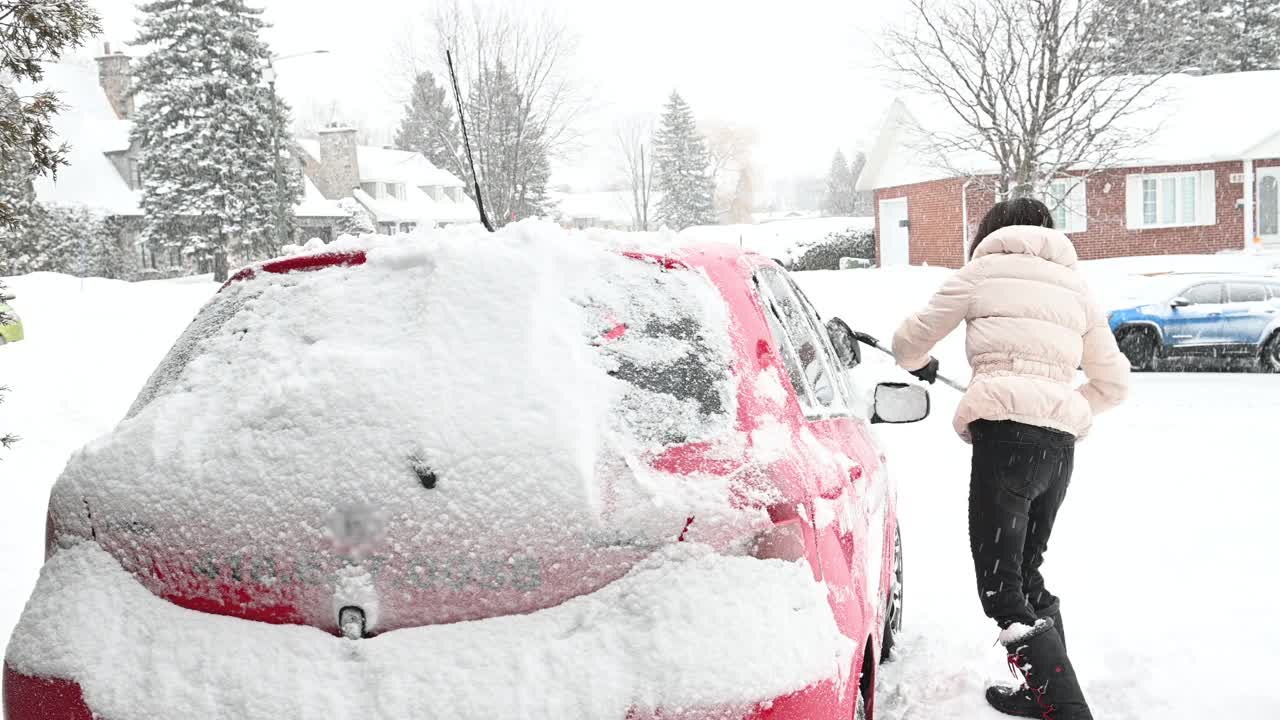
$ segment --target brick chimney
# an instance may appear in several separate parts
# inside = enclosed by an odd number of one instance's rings
[[[130,92],[132,88],[132,80],[130,66],[130,57],[119,52],[112,53],[109,43],[104,43],[104,54],[96,58],[99,70],[99,82],[118,117],[127,118],[132,116],[134,109],[134,101]]]
[[[320,155],[319,188],[326,199],[337,199],[352,196],[352,189],[360,185],[356,137],[357,133],[355,129],[338,125],[332,125],[319,131]]]

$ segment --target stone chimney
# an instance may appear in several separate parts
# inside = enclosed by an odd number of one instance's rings
[[[134,109],[134,101],[130,92],[132,88],[132,80],[130,66],[130,57],[119,52],[112,53],[108,42],[104,44],[104,54],[96,58],[98,65],[100,83],[118,117],[127,118],[132,116]]]
[[[357,153],[356,130],[345,126],[333,125],[319,131],[320,155],[319,188],[326,199],[337,199],[352,196],[352,189],[360,185],[360,178]]]

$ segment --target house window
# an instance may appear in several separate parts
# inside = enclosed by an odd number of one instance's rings
[[[406,198],[406,189],[404,183],[386,183],[385,185],[387,194],[398,200],[404,201]]]
[[[1214,171],[1129,175],[1129,228],[1134,229],[1172,227],[1216,224]]]
[[[131,189],[138,189],[142,188],[142,183],[140,165],[136,158],[130,158],[128,161],[130,176],[130,185]]]
[[[1054,227],[1066,233],[1085,232],[1087,228],[1086,181],[1080,178],[1069,177],[1051,181],[1046,187],[1042,197],[1043,201],[1050,209],[1054,222]]]
[[[372,198],[377,199],[381,197],[381,183],[373,182],[362,182],[360,186],[362,190]]]
[[[449,194],[451,199],[455,202],[463,202],[463,189],[460,187],[453,187],[449,189]]]

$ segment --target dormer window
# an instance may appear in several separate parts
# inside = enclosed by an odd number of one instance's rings
[[[406,199],[406,189],[404,183],[393,183],[374,181],[361,183],[361,189],[373,198],[378,199],[394,198],[402,201]]]

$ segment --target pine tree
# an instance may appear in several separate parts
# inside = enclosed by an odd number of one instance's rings
[[[657,170],[657,188],[662,196],[657,205],[657,216],[660,222],[673,229],[679,230],[695,225],[714,223],[714,181],[709,173],[710,159],[704,140],[697,130],[693,114],[689,106],[677,92],[673,91],[664,110],[654,142]]]
[[[855,214],[856,193],[854,189],[854,177],[849,164],[843,152],[838,149],[833,156],[826,180],[827,187],[823,205],[825,215],[843,217]]]
[[[467,108],[468,131],[471,135],[477,174],[484,194],[485,212],[497,227],[516,220],[547,215],[550,205],[546,190],[550,175],[550,163],[540,117],[526,110],[526,98],[503,62],[499,61],[485,70],[469,90]],[[475,191],[467,184],[466,191],[470,197]]]
[[[0,275],[13,275],[27,273],[15,259],[17,249],[26,243],[39,210],[32,185],[32,164],[31,157],[24,144],[10,147],[8,152],[0,153],[0,248],[4,249],[0,257]],[[10,107],[19,100],[17,94],[0,85],[0,107]]]
[[[1214,74],[1280,68],[1280,0],[1110,0],[1101,6],[1107,17],[1106,29],[1099,40],[1109,49],[1109,59],[1129,73],[1176,72],[1195,68],[1206,74]]]
[[[424,72],[416,78],[409,103],[405,107],[405,113],[395,138],[395,144],[399,149],[421,153],[437,167],[450,170],[456,166],[460,137],[459,126],[449,93],[443,85],[438,85],[430,72]]]
[[[23,97],[6,88],[0,88],[0,177],[0,196],[0,231],[15,229],[30,200],[23,189],[35,174],[55,174],[58,167],[65,164],[66,144],[54,145],[53,118],[61,108],[58,99],[52,91],[42,91]],[[43,78],[43,63],[58,60],[67,49],[79,46],[101,30],[99,15],[83,0],[64,0],[54,3],[43,0],[0,0],[0,77],[39,84]]]
[[[1217,73],[1280,69],[1280,0],[1221,0],[1209,24],[1212,40],[1206,48],[1210,53],[1210,70]]]
[[[278,224],[291,227],[293,207],[302,195],[302,185],[294,164],[278,156],[273,148],[288,148],[288,107],[262,83],[262,71],[271,54],[258,34],[265,26],[260,11],[239,0],[154,0],[141,5],[140,33],[134,44],[156,48],[136,63],[134,92],[146,98],[135,119],[132,136],[142,149],[144,240],[156,251],[168,249],[212,259],[216,279],[226,277],[229,256],[245,261],[277,253],[284,242]],[[277,164],[281,166],[282,183],[276,184]]]

